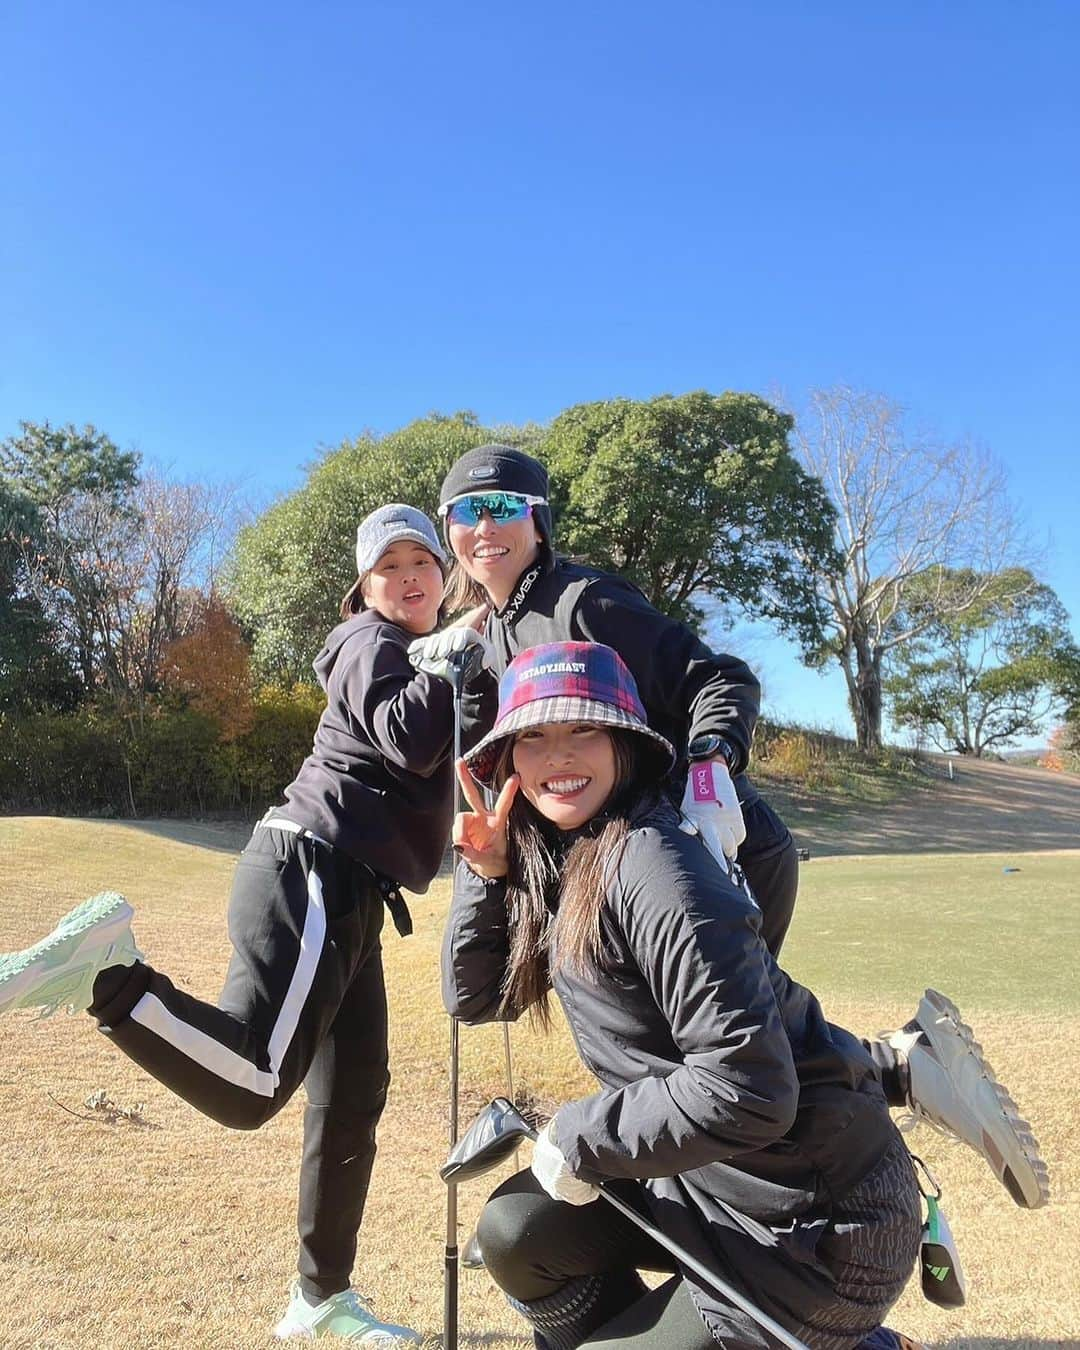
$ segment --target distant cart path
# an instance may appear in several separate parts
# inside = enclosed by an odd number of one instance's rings
[[[760,785],[764,794],[784,818],[800,846],[809,848],[812,856],[895,853],[1044,851],[1080,848],[1080,776],[1048,772],[1039,768],[954,758],[955,781],[945,778],[946,758],[931,761],[943,775],[889,803],[862,807],[849,801],[839,804],[769,782]]]

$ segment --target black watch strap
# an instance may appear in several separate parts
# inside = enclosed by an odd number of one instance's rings
[[[694,737],[689,743],[687,753],[690,761],[697,761],[714,758],[718,755],[722,756],[730,770],[735,762],[736,756],[735,748],[719,734],[705,733]]]

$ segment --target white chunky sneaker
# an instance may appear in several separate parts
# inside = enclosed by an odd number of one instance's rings
[[[132,907],[116,892],[104,892],[81,903],[65,916],[48,936],[25,950],[0,956],[0,1014],[20,1009],[40,1008],[40,1017],[47,1017],[63,1006],[74,1012],[86,1010],[92,1002],[94,980],[100,971],[112,966],[131,965],[141,957],[131,933]]]
[[[289,1306],[283,1319],[275,1326],[273,1334],[279,1340],[312,1340],[323,1336],[334,1337],[367,1347],[371,1350],[397,1350],[402,1346],[420,1344],[421,1336],[409,1328],[379,1321],[363,1299],[351,1287],[315,1305],[307,1303],[296,1280],[292,1287]]]
[[[909,1115],[899,1120],[901,1130],[923,1121],[952,1138],[962,1140],[984,1157],[1017,1205],[1031,1209],[1045,1205],[1049,1198],[1049,1173],[1028,1122],[1021,1117],[1016,1103],[996,1078],[972,1032],[953,1003],[938,991],[926,990],[914,1019],[902,1029],[885,1038],[907,1068]]]

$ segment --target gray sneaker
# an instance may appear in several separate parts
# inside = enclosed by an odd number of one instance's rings
[[[399,1350],[402,1346],[420,1344],[422,1337],[407,1327],[380,1322],[364,1300],[351,1287],[315,1305],[307,1303],[296,1280],[292,1286],[290,1302],[283,1319],[275,1326],[273,1334],[278,1340],[297,1339],[310,1340],[325,1336],[332,1336],[377,1350]]]
[[[42,1019],[51,1015],[64,1005],[72,1012],[87,1010],[92,1001],[94,980],[103,968],[132,964],[141,957],[131,933],[132,907],[116,892],[104,892],[81,903],[65,916],[51,933],[36,944],[19,952],[0,956],[0,1014],[22,1009],[37,1008]]]
[[[926,990],[913,1021],[885,1038],[907,1067],[910,1114],[899,1122],[902,1129],[923,1121],[951,1138],[964,1141],[984,1158],[1017,1205],[1032,1209],[1045,1205],[1049,1198],[1049,1173],[1031,1129],[1005,1087],[998,1082],[972,1032],[953,1003],[935,990]]]

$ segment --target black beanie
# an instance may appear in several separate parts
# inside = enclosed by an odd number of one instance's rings
[[[506,445],[494,444],[475,448],[462,455],[450,469],[443,482],[440,492],[440,508],[456,498],[467,494],[494,491],[503,491],[548,498],[549,482],[547,471],[541,462],[522,451]],[[547,564],[553,556],[551,508],[546,504],[532,507],[533,517],[542,536],[541,555]],[[449,544],[448,520],[445,514],[443,518],[444,534]]]

